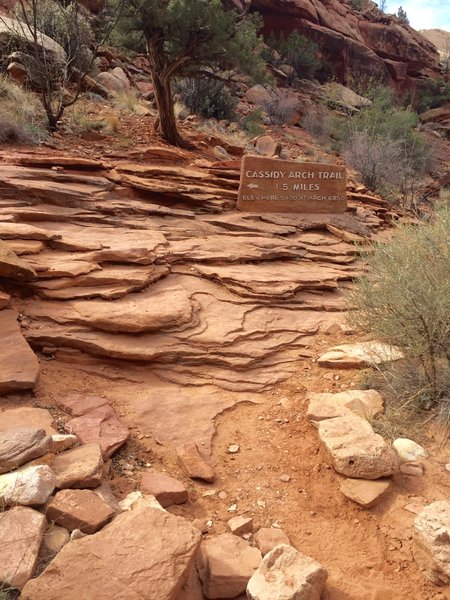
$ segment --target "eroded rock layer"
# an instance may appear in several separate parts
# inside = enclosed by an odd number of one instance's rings
[[[344,306],[341,287],[361,271],[355,241],[365,241],[383,222],[385,207],[362,208],[359,199],[350,196],[351,211],[343,215],[255,215],[234,210],[240,162],[191,165],[187,154],[177,155],[177,167],[149,163],[144,149],[132,164],[123,160],[91,160],[40,153],[3,153],[0,171],[0,237],[37,276],[21,284],[4,279],[5,290],[14,295],[14,305],[20,310],[24,336],[35,350],[58,356],[62,350],[144,365],[164,381],[182,385],[217,386],[232,392],[247,391],[260,392],[287,378],[313,335],[332,324],[343,322]],[[234,403],[228,398],[214,407],[219,411]]]

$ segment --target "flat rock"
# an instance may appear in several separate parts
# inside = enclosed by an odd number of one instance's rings
[[[0,582],[6,586],[11,586],[20,590],[34,574],[37,565],[38,555],[44,532],[47,526],[47,520],[43,514],[30,508],[22,507],[16,507],[2,513],[0,520]]]
[[[181,325],[188,322],[192,319],[193,309],[189,296],[182,287],[172,287],[158,293],[146,292],[110,302],[94,301],[76,301],[72,303],[75,315],[72,319],[76,322],[86,323],[97,329],[114,332],[139,333],[162,330]]]
[[[182,504],[188,500],[188,493],[184,485],[178,480],[163,473],[149,472],[145,472],[141,479],[141,490],[144,495],[148,494],[153,495],[163,508],[164,507],[174,504]]]
[[[41,575],[28,583],[22,592],[22,600],[81,600],[88,589],[90,597],[99,600],[141,600],[179,600],[181,588],[189,575],[200,541],[201,534],[185,519],[154,508],[144,507],[139,509],[126,512],[115,518],[109,525],[93,536],[88,536],[66,545]]]
[[[22,465],[40,456],[42,456],[49,450],[51,439],[46,433],[44,429],[34,428],[19,428],[2,431],[0,431],[0,474],[5,473]]]
[[[384,409],[383,397],[376,390],[347,390],[347,391],[336,393],[311,393],[308,395],[309,403],[307,411],[307,417],[310,421],[315,422],[336,417],[352,414],[368,419],[376,416],[382,413]]]
[[[320,600],[329,573],[319,563],[288,545],[279,545],[267,554],[248,583],[247,590],[247,600]]]
[[[46,512],[47,518],[54,523],[71,531],[77,529],[86,534],[93,534],[103,527],[115,515],[115,511],[96,494],[92,491],[87,489],[66,489],[58,492],[48,505]]]
[[[261,552],[256,548],[251,547],[243,539],[230,533],[225,533],[203,541],[200,547],[200,553],[198,559],[198,572],[201,580],[204,595],[209,599],[219,599],[234,598],[245,591],[248,582],[257,568],[261,560]]]
[[[374,432],[371,425],[366,419],[352,415],[348,415],[318,422],[319,436],[329,455],[333,466],[336,471],[348,477],[372,480],[391,475],[398,472],[398,458],[394,449],[379,435]]]
[[[397,360],[403,358],[403,354],[398,348],[379,342],[362,342],[353,344],[345,344],[333,347],[320,357],[317,362],[321,367],[336,368],[363,368],[368,366],[377,365]]]
[[[49,436],[56,432],[54,419],[48,410],[40,408],[28,407],[20,407],[0,412],[0,431],[3,432],[12,429],[23,428],[44,429]]]
[[[200,479],[209,482],[213,482],[215,478],[214,472],[213,470],[200,455],[196,443],[188,443],[177,447],[176,450],[178,461],[180,465],[188,476],[195,479]]]
[[[34,269],[24,260],[18,257],[10,248],[7,244],[0,239],[0,277],[11,279],[17,281],[29,281],[36,279],[37,275]]]
[[[450,583],[450,502],[444,501],[438,501],[424,507],[417,516],[415,520],[413,543],[413,551],[414,557],[425,577],[438,586],[448,586]]]
[[[281,529],[270,527],[272,528],[260,528],[257,532],[254,537],[255,542],[262,554],[264,556],[278,545],[282,544],[286,545],[290,545],[290,541],[286,533]]]
[[[27,506],[41,505],[46,503],[56,487],[56,476],[48,465],[36,465],[22,468],[13,472],[0,475],[0,506],[22,505]]]
[[[347,478],[340,481],[340,490],[345,497],[365,508],[371,508],[379,503],[386,497],[392,486],[392,482],[389,480],[377,480],[371,481],[360,479]]]
[[[243,516],[237,516],[230,519],[227,523],[229,527],[232,534],[237,535],[241,535],[249,533],[252,533],[253,529],[253,520],[251,517],[247,517]]]
[[[102,397],[79,394],[72,394],[66,397],[57,399],[56,403],[58,407],[65,412],[75,417],[83,415],[98,408],[109,404],[108,399]]]
[[[411,462],[418,460],[428,458],[428,453],[423,447],[412,440],[405,438],[398,438],[393,442],[393,446],[402,461]]]
[[[101,481],[103,462],[101,449],[99,443],[90,443],[68,450],[56,456],[51,465],[57,479],[57,487],[61,489],[70,488],[82,489],[85,488],[94,488],[100,485]]]
[[[2,310],[0,313],[0,329],[2,338],[2,342],[0,346],[0,395],[25,390],[33,389],[37,381],[39,374],[39,365],[37,357],[23,337],[16,319],[17,317],[16,313],[11,310]]]
[[[106,460],[129,439],[130,433],[128,429],[120,420],[112,407],[108,405],[104,405],[72,419],[65,424],[66,430],[76,435],[82,444],[86,444],[95,442],[99,444],[101,448],[103,459]]]

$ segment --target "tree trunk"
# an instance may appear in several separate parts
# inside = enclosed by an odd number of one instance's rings
[[[157,128],[162,138],[172,145],[182,147],[187,145],[178,133],[171,89],[170,80],[166,78],[153,74],[152,78],[154,87],[155,99],[157,106],[159,118],[158,117]]]

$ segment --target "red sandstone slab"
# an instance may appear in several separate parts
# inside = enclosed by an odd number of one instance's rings
[[[237,208],[241,211],[267,213],[343,213],[347,209],[346,188],[346,167],[328,164],[302,163],[248,155],[242,159],[241,176]]]

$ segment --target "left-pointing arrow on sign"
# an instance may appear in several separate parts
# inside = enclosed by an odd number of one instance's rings
[[[249,183],[247,187],[252,189],[256,189],[260,187],[259,186],[258,184],[251,183],[250,185]]]

